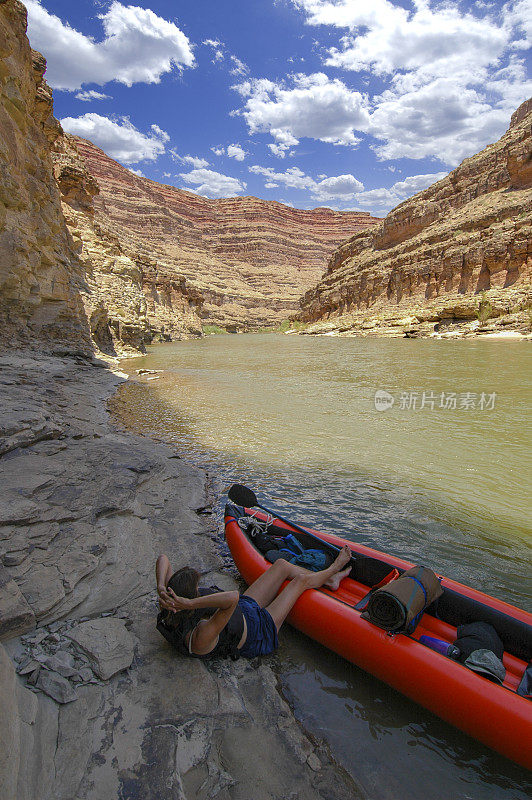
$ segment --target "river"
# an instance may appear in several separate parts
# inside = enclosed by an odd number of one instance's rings
[[[115,409],[130,428],[177,445],[184,458],[206,467],[213,476],[223,510],[223,488],[236,480],[254,487],[263,504],[295,520],[406,558],[531,611],[532,603],[530,568],[532,548],[530,447],[532,439],[529,411],[532,394],[532,352],[527,342],[485,340],[425,340],[288,336],[277,334],[215,335],[198,340],[153,346],[147,355],[122,363],[130,374],[141,368],[162,371],[123,385]],[[428,800],[525,800],[530,786],[522,770],[427,712],[372,677],[290,629],[281,638],[276,664],[283,692],[306,729],[328,746],[332,755],[360,785],[361,796],[377,800]]]

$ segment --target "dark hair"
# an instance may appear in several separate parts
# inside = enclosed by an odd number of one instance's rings
[[[166,587],[169,588],[179,597],[194,598],[198,596],[198,585],[200,577],[199,573],[194,569],[188,566],[182,568],[174,573],[169,580]],[[164,621],[170,627],[176,627],[183,618],[190,616],[195,612],[187,611],[173,612],[167,610]]]
[[[177,596],[189,598],[193,598],[197,597],[198,586],[200,575],[196,570],[187,566],[173,573],[167,584],[167,588],[171,588]]]

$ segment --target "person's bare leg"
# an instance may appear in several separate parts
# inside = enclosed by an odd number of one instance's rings
[[[278,631],[297,600],[308,589],[321,587],[335,575],[341,572],[352,556],[349,546],[344,546],[333,564],[328,568],[319,572],[306,572],[296,575],[291,581],[271,603],[265,607],[272,617]]]
[[[291,580],[297,576],[318,574],[297,565],[292,564],[284,559],[278,559],[243,593],[251,597],[256,600],[261,607],[264,607],[273,601],[283,583],[287,580]],[[322,585],[334,591],[338,589],[341,580],[349,574],[351,568],[350,566],[346,569],[332,574]],[[332,567],[337,562],[333,562]]]
[[[291,580],[301,573],[302,568],[298,567],[283,559],[278,559],[252,584],[247,589],[243,594],[256,600],[260,607],[266,607],[276,596],[283,583],[287,580]]]

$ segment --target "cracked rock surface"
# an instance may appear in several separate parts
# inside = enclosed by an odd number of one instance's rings
[[[127,630],[123,622],[119,619],[109,617],[91,620],[80,624],[71,629],[67,634],[87,655],[95,673],[104,680],[129,667],[133,659],[135,643],[135,639]]]
[[[0,483],[2,490],[0,525],[0,693],[0,782],[5,800],[98,800],[115,798],[153,800],[331,800],[360,797],[357,787],[301,730],[280,693],[269,661],[203,661],[180,658],[155,630],[156,600],[153,565],[159,552],[166,552],[175,568],[191,563],[201,572],[204,585],[236,588],[216,546],[213,516],[196,512],[211,506],[205,473],[177,458],[170,448],[145,438],[112,429],[105,402],[123,378],[98,364],[82,359],[13,352],[0,358],[0,390],[4,407],[9,409],[9,425],[0,431]]]

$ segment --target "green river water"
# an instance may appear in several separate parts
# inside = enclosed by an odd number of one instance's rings
[[[134,376],[137,368],[162,370],[159,379],[129,382],[120,391],[121,415],[132,428],[177,445],[184,458],[208,468],[223,509],[223,488],[237,480],[255,488],[263,504],[295,520],[432,567],[439,572],[531,611],[530,567],[532,547],[530,447],[531,443],[532,349],[521,341],[368,339],[251,334],[212,336],[199,340],[154,346],[145,357],[127,360],[123,366]],[[283,692],[306,729],[329,746],[332,756],[355,778],[362,796],[376,800],[455,800],[522,800],[531,789],[524,771],[451,727],[370,676],[287,627],[275,660]],[[387,392],[376,409],[375,392]]]

